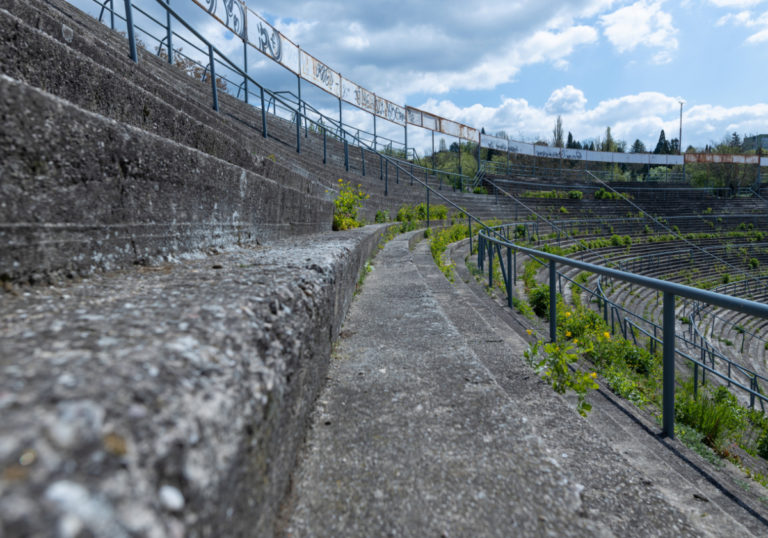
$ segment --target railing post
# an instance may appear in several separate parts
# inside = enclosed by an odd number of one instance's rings
[[[262,135],[265,139],[268,136],[267,131],[267,120],[266,116],[267,112],[265,107],[264,88],[260,86],[261,114],[262,112]]]
[[[488,287],[492,289],[493,283],[493,244],[490,240],[487,242],[488,254]]]
[[[472,223],[469,215],[467,215],[468,227],[469,242],[470,250],[470,255],[471,255],[473,248],[472,224]]]
[[[699,370],[699,366],[696,362],[694,365],[694,386],[693,395],[694,401],[696,401],[698,397],[698,384]]]
[[[384,195],[387,196],[388,194],[388,160],[384,160],[384,178],[385,184]]]
[[[663,422],[663,433],[670,438],[674,438],[675,386],[675,297],[673,293],[665,291],[663,295],[663,404],[662,408]]]
[[[248,48],[247,41],[243,40],[244,74],[245,72],[244,79],[245,103],[249,104],[248,74],[248,63],[247,50]],[[170,40],[170,33],[169,38]]]
[[[168,63],[173,65],[173,59],[172,36],[172,25],[171,16],[170,12],[166,12],[167,25],[168,57]],[[112,23],[113,30],[114,28],[114,20]],[[111,15],[114,17],[114,14]]]
[[[556,271],[556,264],[554,260],[549,260],[549,289],[550,293],[549,310],[550,338],[551,342],[555,343],[557,339],[556,302],[556,286],[557,282]]]
[[[511,308],[513,307],[513,294],[512,271],[512,248],[509,246],[507,246],[507,268],[506,283],[507,293],[508,307]]]
[[[430,228],[430,194],[429,189],[430,188],[426,187],[426,207],[427,213],[426,211],[427,219],[427,228]]]
[[[478,240],[477,266],[480,271],[484,270],[483,269],[484,261],[484,244],[485,240],[483,236],[479,233]]]
[[[133,20],[131,0],[124,0],[125,7],[127,30],[129,45],[130,57],[134,63],[138,63],[138,58],[136,45],[134,24]]]
[[[114,0],[110,0],[110,17],[111,29],[113,30],[115,29],[115,25],[114,4]],[[758,168],[758,173],[759,171],[759,166]],[[169,16],[170,18],[170,13]]]
[[[301,153],[301,114],[300,109],[298,106],[295,113],[296,115],[296,149],[297,153]]]
[[[210,72],[212,92],[212,109],[218,112],[219,108],[218,99],[218,93],[216,83],[215,67],[213,50],[213,46],[209,44],[209,50]]]

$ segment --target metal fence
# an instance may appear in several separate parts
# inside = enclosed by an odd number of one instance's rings
[[[699,335],[689,339],[675,332],[675,301],[678,296],[705,305],[711,305],[763,318],[768,318],[768,306],[760,303],[662,280],[569,258],[516,244],[514,240],[516,228],[519,224],[496,227],[491,234],[486,230],[479,232],[478,267],[482,270],[488,269],[489,286],[493,284],[493,258],[497,256],[506,287],[508,304],[512,308],[514,285],[517,279],[516,260],[518,252],[527,254],[549,268],[549,335],[552,342],[557,341],[557,318],[556,297],[559,281],[562,288],[562,278],[574,282],[557,270],[558,266],[578,269],[599,275],[597,290],[583,289],[595,297],[606,321],[616,330],[617,323],[623,335],[635,337],[633,327],[663,348],[662,414],[664,434],[674,438],[675,359],[680,357],[693,364],[697,383],[699,370],[717,377],[747,393],[753,406],[756,398],[762,405],[768,398],[761,391],[760,384],[764,386],[768,379],[737,364],[715,350]],[[663,293],[662,325],[645,319],[610,300],[604,292],[602,279],[612,279]],[[694,357],[688,349],[698,350],[701,355]],[[684,348],[676,347],[677,342],[683,343]],[[637,320],[642,320],[646,327],[640,325]]]

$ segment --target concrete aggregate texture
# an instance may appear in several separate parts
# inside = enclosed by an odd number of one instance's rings
[[[375,246],[382,226],[365,230],[291,239],[262,248],[236,248],[183,262],[94,275],[82,281],[50,287],[15,287],[0,297],[0,536],[269,536],[304,431],[306,416],[324,378],[331,344],[350,299],[360,266]]]
[[[450,293],[451,285],[431,261],[426,244],[409,251],[407,238],[395,238],[379,255],[361,293],[352,305],[332,360],[328,383],[319,398],[290,498],[285,508],[282,534],[286,536],[691,536],[701,534],[682,512],[669,505],[664,496],[637,473],[561,398],[539,380],[521,359],[524,340],[508,332],[503,344],[482,342],[478,318]]]

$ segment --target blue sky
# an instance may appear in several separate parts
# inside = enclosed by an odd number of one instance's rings
[[[517,140],[550,140],[556,115],[562,114],[565,129],[581,140],[603,136],[608,125],[614,136],[631,144],[637,137],[652,149],[663,127],[669,138],[677,136],[679,113],[678,96],[684,99],[683,144],[701,147],[734,131],[741,134],[768,133],[768,106],[766,69],[768,65],[768,0],[685,0],[678,2],[661,0],[481,1],[477,2],[380,0],[376,2],[327,0],[250,1],[247,6],[272,20],[284,34],[348,78],[393,101],[417,107],[493,132],[503,130]],[[240,55],[237,43],[190,0],[172,0],[173,4],[234,55]],[[265,59],[252,57],[250,68],[276,89],[294,89],[296,80]],[[345,119],[369,127],[370,119],[345,104]],[[305,89],[305,95],[332,111],[334,106],[317,91]],[[93,6],[89,0],[76,0],[77,5]],[[153,10],[155,1],[145,0],[146,7]],[[414,133],[410,140],[427,139]]]

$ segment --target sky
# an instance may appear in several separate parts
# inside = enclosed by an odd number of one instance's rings
[[[630,0],[442,1],[248,0],[247,4],[305,50],[351,80],[396,103],[410,105],[494,133],[504,130],[513,140],[551,140],[556,116],[562,115],[564,131],[583,141],[603,137],[608,126],[614,138],[631,143],[640,138],[651,151],[664,128],[668,139],[677,138],[683,99],[683,146],[703,147],[735,132],[744,135],[768,133],[768,0]],[[172,0],[171,4],[229,54],[242,59],[241,45],[190,0]],[[296,78],[253,50],[249,58],[249,71],[271,88],[296,90]],[[303,96],[332,114],[339,106],[304,82]],[[370,130],[371,117],[344,104],[344,120]],[[427,145],[427,133],[409,133],[409,142]],[[401,138],[398,129],[379,120],[379,130]],[[72,0],[93,13],[94,0]],[[157,5],[153,0],[144,1],[149,12]]]

